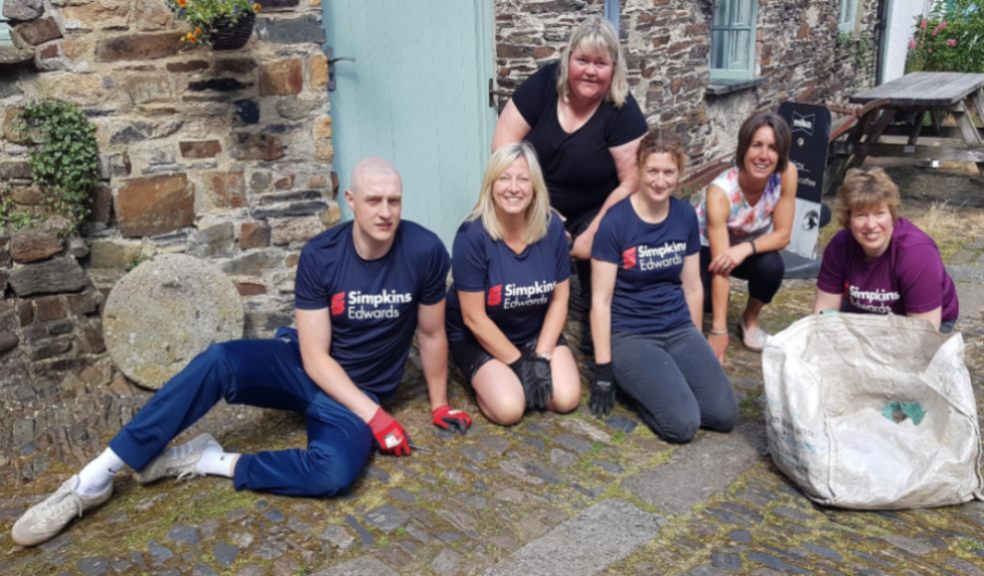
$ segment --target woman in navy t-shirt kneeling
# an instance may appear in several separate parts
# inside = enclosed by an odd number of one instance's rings
[[[548,192],[534,151],[527,142],[502,146],[491,157],[484,176],[479,201],[456,233],[452,253],[453,284],[448,294],[446,323],[451,355],[473,385],[481,411],[493,422],[506,425],[518,422],[527,408],[568,412],[577,408],[580,394],[579,374],[571,351],[561,333],[567,317],[570,267],[569,249],[561,220],[550,210]]]
[[[633,195],[612,207],[601,221],[592,249],[592,290],[591,329],[594,340],[596,367],[591,392],[591,410],[599,418],[612,410],[616,387],[636,401],[642,420],[666,441],[680,443],[690,442],[700,426],[725,433],[733,428],[737,413],[736,400],[726,375],[700,330],[703,307],[703,291],[699,269],[700,233],[695,208],[672,196],[687,159],[683,147],[676,138],[651,132],[642,140],[638,153],[640,189]]]

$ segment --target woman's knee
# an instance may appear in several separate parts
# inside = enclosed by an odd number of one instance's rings
[[[695,416],[687,414],[675,414],[671,416],[659,419],[659,428],[656,432],[661,438],[667,442],[677,444],[683,444],[688,443],[693,440],[700,426],[701,422],[699,414]]]
[[[565,382],[563,383],[555,383],[552,397],[550,405],[551,410],[558,413],[567,413],[573,411],[578,407],[580,399],[580,387],[578,382],[573,383]]]
[[[575,359],[569,348],[565,346],[558,346],[555,350],[552,362],[552,386],[553,390],[550,405],[552,411],[560,413],[567,413],[576,409],[580,401],[581,390],[580,385],[580,376]]]
[[[693,439],[702,423],[701,412],[695,401],[676,401],[668,404],[656,398],[646,397],[637,398],[640,413],[643,419],[652,430],[666,442],[678,444],[688,443]]]
[[[737,422],[737,404],[732,394],[729,398],[722,398],[712,406],[707,407],[702,416],[701,425],[705,428],[718,432],[726,433],[731,431],[735,426]]]
[[[476,393],[477,401],[482,412],[488,419],[497,424],[504,425],[512,425],[521,420],[526,408],[523,388],[515,374],[504,364],[496,360],[491,360],[483,365],[472,378],[471,384]]]
[[[525,398],[505,398],[485,399],[480,397],[478,402],[481,410],[486,417],[493,422],[500,425],[509,426],[518,423],[523,417],[525,410]]]

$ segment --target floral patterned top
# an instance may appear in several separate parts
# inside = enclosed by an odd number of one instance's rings
[[[719,174],[710,185],[718,187],[725,192],[730,208],[727,226],[731,245],[756,238],[772,229],[772,213],[781,196],[781,176],[778,172],[770,177],[759,200],[754,206],[749,205],[739,186],[739,170],[736,165]],[[699,221],[701,246],[708,246],[706,215],[706,189],[695,196],[694,201]]]

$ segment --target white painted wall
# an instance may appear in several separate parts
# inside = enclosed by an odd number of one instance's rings
[[[904,72],[909,40],[913,37],[916,16],[928,13],[935,0],[889,0],[888,21],[882,55],[882,76],[878,83],[884,83],[903,76]]]

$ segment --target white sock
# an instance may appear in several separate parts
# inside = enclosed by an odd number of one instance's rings
[[[235,464],[241,454],[237,453],[231,453],[225,452],[219,447],[213,445],[208,447],[203,450],[200,460],[196,463],[195,468],[198,472],[206,474],[233,478]]]
[[[103,492],[112,481],[114,476],[125,466],[125,462],[108,446],[101,454],[87,464],[79,473],[79,484],[77,490],[81,495],[93,496]]]

